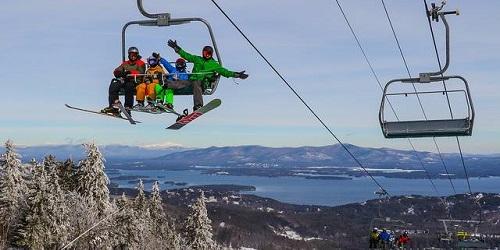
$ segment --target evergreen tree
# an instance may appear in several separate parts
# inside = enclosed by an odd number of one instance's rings
[[[150,233],[151,229],[150,219],[149,208],[146,196],[144,192],[144,185],[141,179],[138,186],[138,193],[134,201],[134,205],[133,207],[134,213],[136,217],[136,225],[138,229],[138,234],[137,234],[140,245],[145,245],[149,240]]]
[[[159,185],[157,180],[153,185],[149,204],[151,232],[151,239],[149,242],[148,248],[153,249],[158,249],[165,245],[169,246],[169,249],[181,249],[180,242],[181,242],[180,235],[175,231],[175,227],[174,223],[170,221],[165,212],[163,208]]]
[[[211,221],[208,217],[205,201],[204,193],[202,191],[200,196],[191,207],[190,212],[185,224],[185,233],[186,243],[189,248],[199,250],[212,250],[217,248],[216,244],[212,238],[213,234],[212,233]]]
[[[70,220],[71,236],[68,238],[74,239],[87,230],[92,227],[99,221],[98,216],[98,211],[94,208],[96,207],[94,201],[90,198],[84,198],[78,192],[73,191],[65,195],[67,207],[71,208]],[[106,239],[105,236],[107,236],[106,231],[103,227],[98,226],[82,236],[82,237],[71,245],[76,249],[94,249],[99,248]]]
[[[129,201],[124,192],[121,197],[116,201],[117,209],[119,210],[118,214],[114,217],[113,224],[113,230],[112,234],[113,242],[113,246],[122,249],[137,249],[140,247],[139,230],[137,223],[136,216],[133,208],[133,204]]]
[[[23,222],[19,230],[19,238],[16,242],[21,246],[32,249],[55,248],[60,248],[67,240],[69,227],[68,210],[64,201],[64,196],[59,186],[57,178],[51,179],[46,170],[46,166],[41,165],[35,168],[33,179],[30,185],[30,190],[28,198],[28,205]]]
[[[16,153],[14,144],[9,139],[5,144],[6,152],[0,156],[0,232],[2,233],[0,236],[0,242],[3,249],[7,242],[11,242],[13,234],[21,218],[21,212],[26,204],[25,199],[25,194],[27,190],[25,179],[23,177],[23,172],[20,155]]]
[[[60,165],[59,163],[56,167],[56,171],[58,176],[60,180],[60,185],[63,190],[67,192],[70,192],[75,190],[76,182],[75,168],[76,169],[74,162],[70,159],[68,159]]]
[[[104,159],[98,148],[95,144],[84,144],[87,151],[87,157],[79,162],[77,177],[76,189],[84,198],[93,200],[95,203],[99,218],[104,217],[110,208],[109,191],[107,185],[109,184],[109,180],[104,171]]]

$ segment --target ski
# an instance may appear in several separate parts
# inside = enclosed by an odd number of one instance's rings
[[[177,130],[179,129],[191,122],[202,115],[220,106],[221,104],[221,100],[219,99],[214,99],[207,104],[195,111],[179,120],[175,123],[168,127],[166,128],[169,129]]]
[[[118,110],[120,110],[122,114],[124,114],[126,118],[131,124],[135,125],[136,123],[136,121],[132,119],[131,115],[129,113],[126,109],[122,104],[120,101],[116,101],[118,102],[115,102],[114,106],[118,108],[120,109]]]
[[[178,116],[181,116],[181,114],[177,112],[173,109],[171,109],[167,107],[163,104],[157,103],[156,106],[160,108],[160,109],[164,111],[164,113],[170,113],[174,114]]]
[[[128,119],[120,116],[111,115],[111,114],[104,113],[97,111],[85,109],[74,107],[67,104],[65,104],[66,107],[71,109],[86,112],[96,114],[102,115],[114,118],[122,119],[123,120],[127,120],[128,122]],[[133,121],[136,123],[141,123],[138,121]]]
[[[158,114],[171,113],[178,116],[182,115],[180,114],[174,110],[169,108],[162,104],[158,103],[155,104],[155,108],[148,108],[144,107],[140,108],[133,108],[132,111],[136,112],[140,112],[152,114]]]

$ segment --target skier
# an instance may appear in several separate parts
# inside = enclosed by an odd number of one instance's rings
[[[184,81],[189,80],[189,75],[186,70],[186,62],[184,59],[180,58],[177,59],[174,67],[164,58],[161,57],[160,54],[155,52],[152,56],[158,59],[165,68],[169,73],[169,75],[167,79],[171,81],[182,80]],[[173,109],[173,97],[174,93],[173,89],[163,85],[157,84],[155,87],[157,98],[157,103],[161,104],[165,103],[165,106],[170,109]]]
[[[379,237],[379,233],[377,228],[374,228],[370,234],[369,246],[370,250],[372,248],[377,248],[380,239]]]
[[[175,40],[168,40],[168,46],[170,47],[183,58],[190,62],[194,63],[192,73],[189,77],[189,80],[167,81],[166,83],[168,88],[179,89],[192,86],[193,90],[193,99],[194,103],[193,110],[194,111],[203,106],[203,101],[202,94],[203,90],[207,88],[214,79],[216,73],[225,77],[229,77],[245,79],[249,76],[244,71],[238,72],[234,72],[222,67],[218,62],[213,59],[213,48],[210,46],[205,46],[202,51],[202,56],[195,56],[185,51],[179,46]]]
[[[404,232],[403,234],[398,237],[397,242],[397,246],[403,249],[408,243],[409,243],[410,239],[407,232]]]
[[[159,83],[158,77],[162,77],[165,72],[163,68],[159,64],[159,60],[152,56],[147,59],[148,64],[148,68],[146,71],[146,77],[144,77],[144,82],[140,84],[136,87],[137,92],[136,97],[137,104],[133,107],[138,109],[147,108],[154,108],[154,104],[153,102],[156,98],[155,89],[155,85]],[[145,108],[145,102],[147,96],[148,104]],[[145,82],[149,79],[149,83]]]
[[[145,70],[145,63],[141,59],[138,48],[134,47],[130,47],[128,50],[128,60],[124,62],[114,70],[114,74],[115,78],[111,82],[109,87],[108,106],[100,111],[103,113],[111,114],[116,116],[120,116],[119,110],[112,105],[119,101],[119,91],[123,88],[125,92],[125,100],[124,107],[128,109],[129,114],[134,102],[134,92],[137,81],[141,80],[139,75],[144,74]]]
[[[385,229],[384,228],[380,235],[379,235],[382,246],[382,249],[385,249],[390,246],[389,245],[391,236],[389,232]]]

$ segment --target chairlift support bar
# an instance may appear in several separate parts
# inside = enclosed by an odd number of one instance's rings
[[[171,18],[171,13],[157,13],[153,14],[146,11],[143,6],[142,0],[137,0],[137,6],[141,14],[150,20],[142,20],[132,21],[125,24],[122,29],[122,61],[126,61],[126,32],[128,27],[132,25],[162,27],[185,24],[193,22],[199,22],[203,23],[207,27],[210,37],[215,53],[216,59],[222,67],[222,59],[219,52],[213,31],[209,23],[205,19],[196,17],[190,18]],[[204,94],[209,95],[215,92],[219,80],[218,76],[211,89],[204,92]]]
[[[468,82],[462,76],[443,76],[450,64],[450,47],[449,26],[445,16],[451,14],[459,15],[459,11],[452,11],[440,12],[442,7],[437,8],[434,3],[431,10],[426,13],[438,22],[440,17],[444,24],[446,32],[446,64],[442,69],[436,72],[420,73],[418,78],[409,78],[395,79],[388,82],[385,86],[379,112],[379,121],[384,137],[389,138],[405,138],[428,137],[470,136],[472,132],[475,113]],[[411,93],[388,93],[389,86],[394,83],[398,82],[403,83],[429,83],[445,81],[452,79],[458,79],[462,81],[465,87],[465,93],[467,105],[467,117],[463,119],[451,119],[404,121],[393,121],[389,122],[385,120],[384,113],[385,103],[388,96],[398,95],[419,94],[428,94],[441,92],[447,94],[453,92],[457,92],[461,90],[430,91],[420,92],[416,91]]]
[[[420,73],[420,81],[418,81],[422,83],[426,82],[429,82],[429,77],[434,76],[438,76],[444,74],[448,68],[450,63],[450,36],[449,25],[447,21],[445,16],[451,14],[459,15],[459,12],[457,11],[438,12],[438,8],[437,10],[434,4],[433,5],[433,9],[427,12],[428,15],[433,17],[433,19],[437,22],[438,22],[440,17],[442,19],[445,27],[446,45],[446,62],[443,68],[440,70],[436,72],[422,73]]]

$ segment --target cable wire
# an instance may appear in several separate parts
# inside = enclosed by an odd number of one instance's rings
[[[459,150],[461,160],[465,175],[467,182],[469,193],[472,194],[472,192],[468,174],[463,155],[459,138],[456,136],[457,145]],[[428,22],[433,42],[438,63],[440,70],[442,70],[442,65],[440,59],[439,53],[437,47],[436,41],[430,17],[427,15]],[[453,118],[453,114],[450,103],[449,98],[447,93],[446,93],[449,109],[452,120]],[[427,13],[428,9],[428,6],[426,0],[424,0],[424,5]],[[443,85],[446,92],[446,85],[443,79]],[[440,75],[443,76],[443,74]]]
[[[377,75],[370,61],[367,56],[367,55],[358,38],[344,10],[340,4],[339,0],[335,0],[352,34],[355,39],[357,44],[363,55],[366,62],[370,68],[371,71],[379,86],[383,93],[383,88]],[[413,144],[409,138],[407,138],[407,139],[421,166],[430,182],[433,189],[437,196],[441,196],[430,176],[415,148]],[[399,118],[395,110],[388,100],[388,102],[397,120],[399,121]]]
[[[113,213],[112,213],[99,221],[95,224],[79,235],[74,239],[63,247],[61,250],[67,249],[69,247],[75,242],[93,229],[103,222],[112,217],[116,214],[122,210],[120,209],[116,209],[118,210]]]
[[[402,59],[409,77],[411,79],[411,75],[407,61],[405,57],[401,46],[394,27],[384,0],[381,0],[385,13],[392,31],[394,37],[398,48]],[[456,190],[452,181],[446,164],[445,163],[435,137],[432,137],[433,141],[438,153],[439,157],[444,168],[448,179],[453,190],[454,194],[457,194]],[[422,111],[426,120],[427,120],[427,117],[420,98],[418,94],[414,83],[412,83],[416,95]],[[450,110],[451,112],[451,108],[450,106]]]
[[[288,87],[294,94],[306,107],[330,134],[345,150],[364,171],[376,184],[380,188],[389,196],[390,196],[386,189],[384,189],[382,185],[377,181],[354,155],[345,145],[333,132],[316,113],[305,101],[298,93],[279,72],[273,65],[260,51],[254,44],[245,34],[233,21],[217,3],[213,0],[210,0],[237,30],[253,48],[268,65]]]

